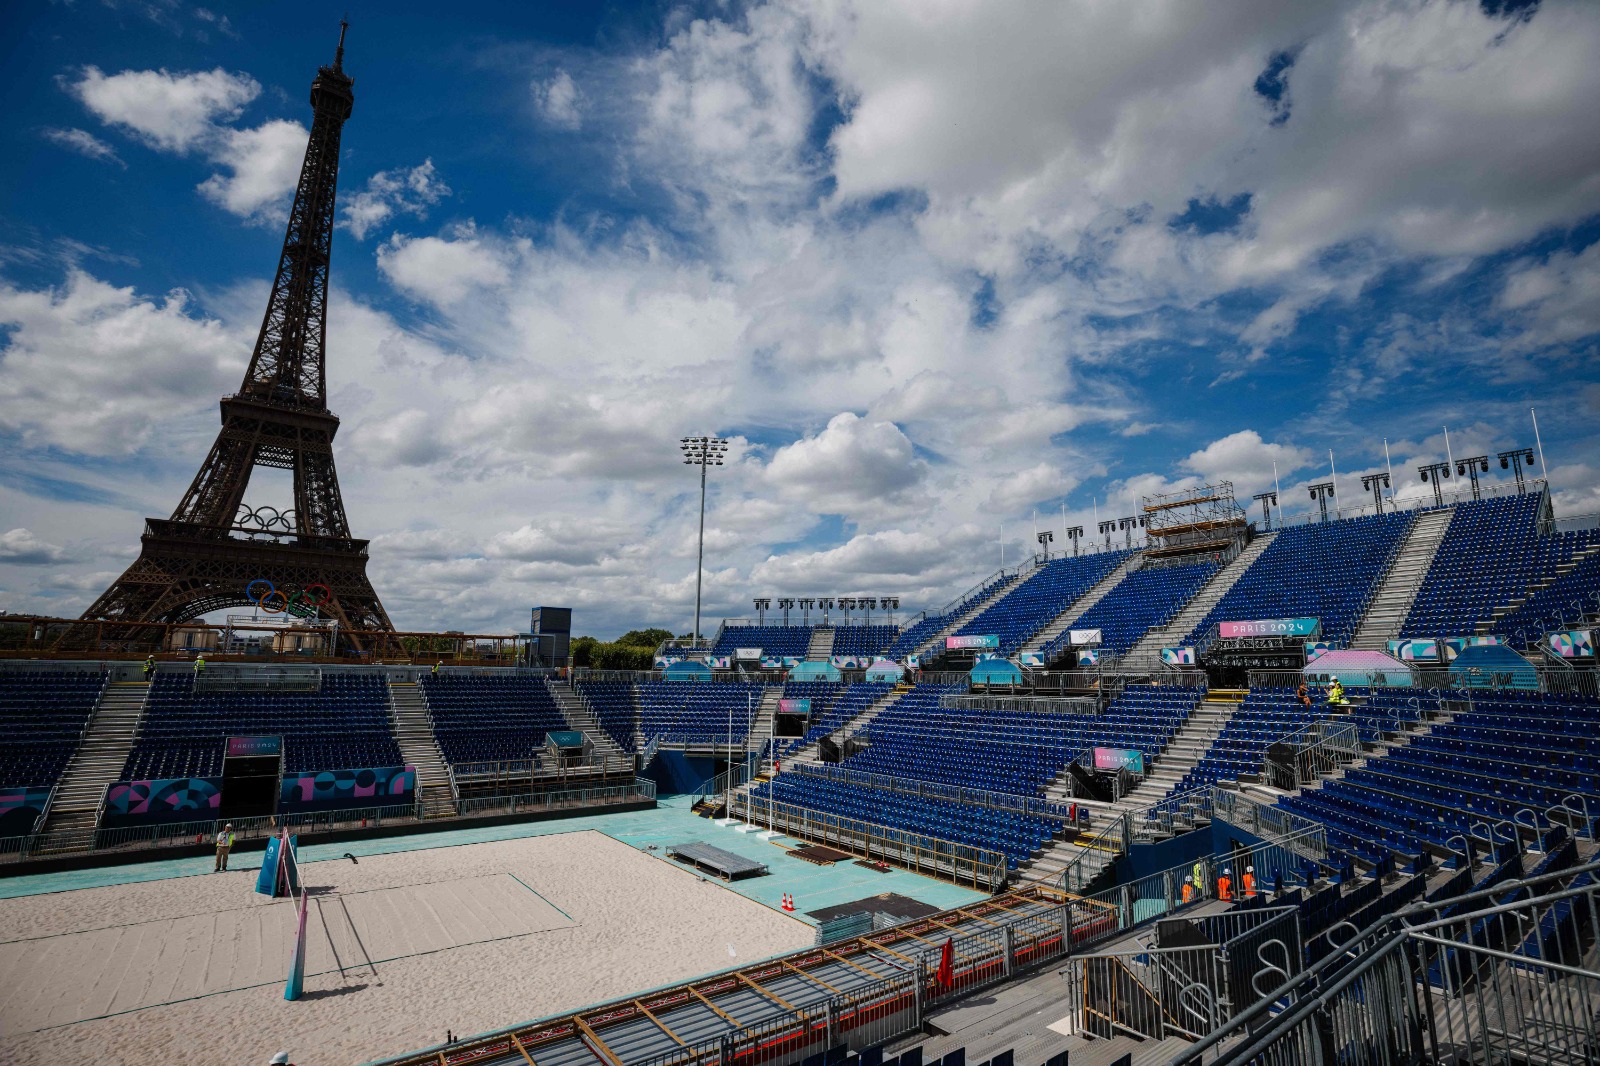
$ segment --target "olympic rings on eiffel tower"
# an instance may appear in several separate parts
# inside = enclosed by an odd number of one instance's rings
[[[265,613],[272,614],[289,613],[297,617],[310,617],[319,608],[330,602],[332,598],[331,590],[325,584],[315,583],[289,593],[279,590],[269,579],[255,579],[246,586],[245,596],[254,601]]]

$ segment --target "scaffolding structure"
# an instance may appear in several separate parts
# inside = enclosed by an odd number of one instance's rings
[[[1192,556],[1213,555],[1227,561],[1243,547],[1248,537],[1248,528],[1244,510],[1235,499],[1232,481],[1219,482],[1175,492],[1146,496],[1143,501],[1148,545],[1143,554],[1146,561],[1159,563],[1189,561]]]

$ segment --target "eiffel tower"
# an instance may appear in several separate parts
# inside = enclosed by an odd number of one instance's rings
[[[222,427],[212,449],[170,519],[147,518],[139,558],[91,606],[81,619],[125,624],[97,629],[130,638],[142,629],[153,639],[160,631],[133,623],[181,623],[222,608],[260,603],[268,582],[288,600],[296,593],[350,634],[345,643],[361,648],[360,631],[392,631],[392,625],[366,574],[368,541],[351,538],[334,464],[332,445],[340,420],[326,406],[325,345],[327,297],[341,131],[353,108],[353,81],[342,69],[346,23],[342,23],[334,64],[320,67],[309,92],[314,119],[263,324],[239,392],[221,399]],[[256,466],[293,471],[293,508],[281,512],[271,507],[248,508],[242,500]],[[267,606],[283,611],[287,604],[275,599]]]

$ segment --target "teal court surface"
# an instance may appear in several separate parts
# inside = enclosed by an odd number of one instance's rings
[[[593,830],[665,859],[666,848],[699,840],[768,865],[771,875],[724,883],[712,877],[712,883],[779,910],[785,893],[793,897],[797,919],[812,921],[804,913],[892,891],[943,910],[985,898],[987,894],[895,868],[883,873],[847,861],[823,867],[793,857],[778,844],[794,842],[782,834],[773,841],[692,814],[690,796],[665,796],[654,810],[585,816],[540,822],[460,829],[370,840],[304,846],[299,853],[303,862],[408,852]],[[0,899],[210,874],[214,860],[208,855],[45,874],[0,878]],[[258,869],[262,852],[236,853],[229,869]],[[307,884],[316,884],[315,866],[306,868]]]

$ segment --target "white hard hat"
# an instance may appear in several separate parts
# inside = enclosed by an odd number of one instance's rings
[[[270,1061],[269,1066],[287,1066],[290,1061],[287,1051],[280,1051],[274,1055]]]
[[[1226,875],[1231,875],[1231,868],[1225,868],[1223,872]]]
[[[1247,866],[1247,872],[1253,872],[1254,869],[1253,865],[1251,866]]]
[[[1190,876],[1185,876],[1185,883],[1192,883],[1193,878]]]

